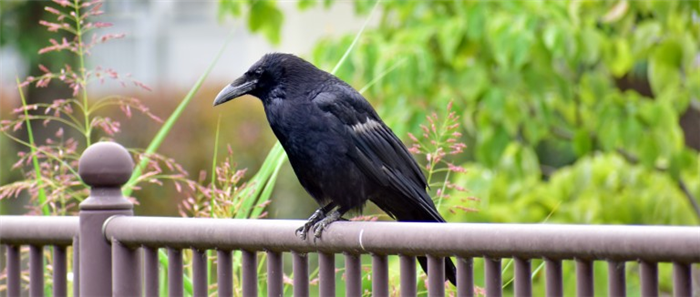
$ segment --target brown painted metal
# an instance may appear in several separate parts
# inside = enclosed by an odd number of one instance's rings
[[[417,296],[416,277],[417,279],[416,268],[416,259],[414,256],[400,255],[400,290],[401,296]]]
[[[293,258],[293,285],[294,289],[293,295],[296,297],[309,297],[309,281],[308,258],[308,254],[295,252],[292,252]]]
[[[388,275],[388,259],[386,255],[382,255],[372,254],[372,296],[377,297],[383,297],[389,295]]]
[[[514,258],[515,266],[515,275],[514,286],[515,296],[522,297],[528,297],[532,296],[531,268],[531,263],[529,259],[518,258]]]
[[[202,250],[192,249],[192,271],[193,293],[194,297],[204,297],[208,296],[207,271],[207,258],[206,251]]]
[[[74,296],[81,296],[79,291],[80,287],[80,279],[79,248],[80,244],[79,243],[79,238],[77,235],[73,237],[73,243],[72,247],[73,251],[73,290]]]
[[[576,259],[576,282],[577,296],[583,297],[594,296],[594,281],[593,262],[588,260]]]
[[[675,261],[692,263],[700,262],[700,254],[696,251],[700,244],[699,227],[663,226],[602,226],[527,224],[469,224],[465,223],[441,224],[398,222],[334,222],[338,227],[324,233],[324,237],[314,243],[313,239],[301,240],[294,233],[300,221],[292,220],[225,220],[204,218],[192,219],[153,217],[118,217],[109,221],[105,228],[107,236],[118,238],[124,244],[209,249],[215,248],[260,250],[337,253],[349,252],[354,253],[398,254],[415,255],[429,254],[439,256],[459,255],[464,257],[473,256],[540,258],[546,256],[551,259],[597,259],[630,260],[644,259],[652,262]]]
[[[257,255],[255,251],[241,250],[242,258],[242,264],[241,268],[242,272],[242,292],[243,296],[258,296],[257,281]]]
[[[269,297],[282,297],[284,292],[283,287],[283,259],[282,253],[269,251],[267,254],[267,275],[268,279],[267,288]]]
[[[485,274],[486,292],[486,297],[498,297],[502,296],[502,287],[501,264],[501,259],[498,258],[484,257]]]
[[[608,261],[608,296],[617,297],[626,296],[625,262],[615,261]]]
[[[658,267],[657,263],[642,261],[640,261],[639,266],[640,271],[641,293],[641,297],[651,297],[659,295],[658,276]]]
[[[142,269],[141,262],[141,254],[140,249],[134,249],[121,245],[115,238],[112,242],[112,264],[113,274],[112,272],[113,281],[112,296],[122,296],[127,297],[140,296],[142,292],[142,280],[141,273]]]
[[[159,287],[159,271],[158,248],[143,247],[144,283],[144,290],[145,296],[160,296]]]
[[[559,297],[563,296],[563,287],[562,266],[562,262],[559,260],[545,259],[546,292],[546,296],[551,297]]]
[[[54,297],[58,297],[67,296],[67,267],[66,246],[53,246],[53,293]]]
[[[473,259],[471,258],[458,257],[456,262],[457,270],[457,296],[462,297],[474,297],[474,282]]]
[[[673,264],[673,277],[674,281],[673,290],[673,295],[677,297],[684,296],[692,296],[692,277],[691,265],[685,263],[675,262]]]
[[[73,237],[77,234],[79,223],[78,217],[74,216],[6,216],[0,216],[0,244],[17,245],[52,245],[67,246],[72,244]]]
[[[113,216],[133,216],[133,205],[121,193],[121,186],[125,184],[131,176],[133,168],[133,162],[127,150],[114,142],[99,142],[87,148],[83,153],[79,161],[79,173],[83,181],[91,187],[90,197],[80,203],[79,222],[80,251],[79,255],[80,275],[80,295],[85,296],[107,296],[112,294],[112,274],[111,247],[109,242],[112,237],[104,237],[103,227],[108,219]],[[134,249],[139,246],[128,246]]]
[[[178,249],[171,248],[167,248],[168,260],[168,272],[167,276],[168,288],[168,296],[173,297],[180,297],[184,295],[183,284],[183,267],[182,250]]]
[[[233,288],[232,281],[233,283],[232,266],[232,255],[231,251],[225,250],[217,250],[217,265],[218,287],[218,297],[233,297]]]
[[[428,294],[431,296],[445,296],[445,262],[443,257],[428,255]]]
[[[7,296],[20,296],[21,292],[21,279],[20,256],[20,246],[6,245],[7,257]]]
[[[319,295],[324,296],[331,297],[336,296],[335,292],[336,288],[335,283],[335,255],[326,253],[318,253],[319,261]]]
[[[357,254],[351,254],[345,253],[345,276],[346,296],[362,296],[363,291],[362,288],[362,278],[361,259],[361,255]]]
[[[31,245],[29,251],[29,297],[44,296],[44,267],[43,250],[43,246]]]

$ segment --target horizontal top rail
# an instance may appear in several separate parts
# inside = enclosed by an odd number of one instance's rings
[[[0,216],[0,244],[21,245],[54,245],[67,246],[72,244],[73,238],[78,234],[79,220],[77,216],[3,216]]]
[[[678,262],[695,263],[700,262],[700,227],[670,226],[575,225],[536,224],[409,223],[401,222],[335,222],[323,233],[323,237],[315,241],[311,238],[302,241],[294,232],[305,221],[289,220],[234,220],[230,219],[143,217],[112,217],[104,228],[107,238],[114,238],[124,245],[134,247],[140,246],[230,250],[234,249],[307,252],[392,254],[479,257],[484,256],[533,258],[601,260],[642,260],[656,262]]]

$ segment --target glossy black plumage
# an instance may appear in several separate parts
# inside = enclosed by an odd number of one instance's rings
[[[293,169],[303,187],[322,206],[299,231],[303,239],[311,228],[318,238],[326,226],[350,210],[360,210],[369,199],[392,217],[401,221],[445,222],[426,191],[426,180],[418,165],[399,138],[386,126],[369,103],[355,89],[336,77],[293,55],[276,53],[266,55],[256,63],[241,77],[225,88],[216,98],[215,106],[245,94],[253,95],[262,101],[269,124],[285,150]],[[446,263],[446,277],[455,284],[455,268],[449,258]],[[420,256],[419,261],[426,271],[426,259]]]

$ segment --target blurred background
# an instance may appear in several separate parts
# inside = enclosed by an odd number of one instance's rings
[[[421,125],[432,125],[426,117],[435,114],[439,123],[448,118],[448,103],[459,127],[449,131],[456,141],[467,145],[463,152],[448,153],[443,160],[466,170],[435,172],[433,194],[441,197],[441,209],[449,221],[488,222],[543,222],[641,224],[697,224],[700,220],[700,165],[698,161],[700,146],[700,5],[698,1],[438,1],[434,2],[408,1],[360,2],[338,1],[133,1],[107,1],[93,21],[113,24],[98,34],[126,34],[92,48],[85,58],[86,68],[114,69],[123,78],[128,75],[150,87],[150,91],[111,80],[89,83],[87,95],[92,102],[113,94],[138,98],[155,116],[166,120],[201,76],[207,76],[157,151],[182,166],[192,181],[211,174],[215,145],[222,155],[230,145],[237,168],[246,168],[245,180],[257,172],[275,142],[257,98],[243,98],[217,108],[210,107],[215,94],[268,51],[289,52],[303,57],[330,72],[359,35],[358,41],[335,74],[363,92],[396,134],[411,146],[410,132],[426,144]],[[37,54],[54,39],[71,38],[66,31],[50,32],[39,21],[56,22],[56,16],[44,6],[61,8],[60,1],[2,1],[0,119],[18,120],[22,104],[15,81],[43,75],[39,64],[54,71],[77,62],[76,55],[66,51]],[[300,186],[286,163],[278,174],[267,215],[277,218],[306,218],[316,206]],[[116,107],[102,112],[120,125],[116,135],[94,134],[93,141],[106,137],[131,148],[145,149],[163,124],[136,113],[130,118]],[[131,195],[139,202],[135,212],[142,215],[179,215],[181,201],[188,198],[187,191],[178,192],[175,185],[166,181],[162,185],[145,183]],[[29,148],[9,138],[27,139],[26,129],[6,129],[0,137],[0,184],[8,185],[32,176],[31,164],[13,166]],[[34,83],[22,89],[29,105],[73,96],[66,84],[56,80],[38,89]],[[28,213],[29,192],[1,199],[2,213]],[[61,123],[34,121],[35,138],[38,145],[55,135]],[[423,154],[418,157],[423,165],[428,161]],[[79,152],[86,144],[78,141]],[[365,213],[377,213],[371,206]]]
[[[101,6],[93,1],[78,11],[85,17],[77,26],[70,6],[81,1],[0,1],[0,214],[73,215],[88,192],[76,175],[78,156],[91,142],[112,139],[129,148],[138,162],[149,156],[140,178],[128,187],[137,215],[289,218],[306,219],[318,205],[302,190],[280,151],[271,150],[275,143],[259,101],[249,96],[212,109],[214,95],[264,54],[273,51],[293,53],[336,75],[361,91],[391,128],[415,153],[431,182],[430,192],[443,216],[451,222],[698,225],[700,215],[700,1],[639,1],[617,0],[583,1],[252,1],[110,1]],[[671,294],[670,265],[660,265],[660,293]],[[639,295],[637,267],[627,265],[629,295]],[[575,294],[573,265],[564,264],[565,295]],[[533,295],[544,295],[543,276],[534,276]],[[596,295],[606,295],[605,277],[596,277]],[[373,218],[388,219],[370,204],[363,213]],[[607,266],[596,262],[595,275],[605,275]],[[506,264],[504,279],[513,279]],[[85,105],[92,107],[87,115],[81,108]],[[152,147],[157,155],[145,154]]]

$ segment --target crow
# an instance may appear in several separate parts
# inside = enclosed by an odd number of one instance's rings
[[[368,199],[397,221],[414,222],[445,222],[426,190],[427,184],[425,176],[402,142],[381,119],[371,105],[359,92],[337,77],[292,54],[272,53],[265,55],[240,77],[224,88],[214,99],[214,107],[244,95],[252,95],[262,101],[268,122],[287,154],[290,163],[301,185],[320,205],[304,225],[297,229],[297,233],[303,240],[312,229],[316,239],[329,224],[340,219],[347,212],[353,210],[361,211]],[[446,257],[446,277],[455,285],[455,265]],[[427,261],[425,257],[417,257],[423,269],[427,273]]]

